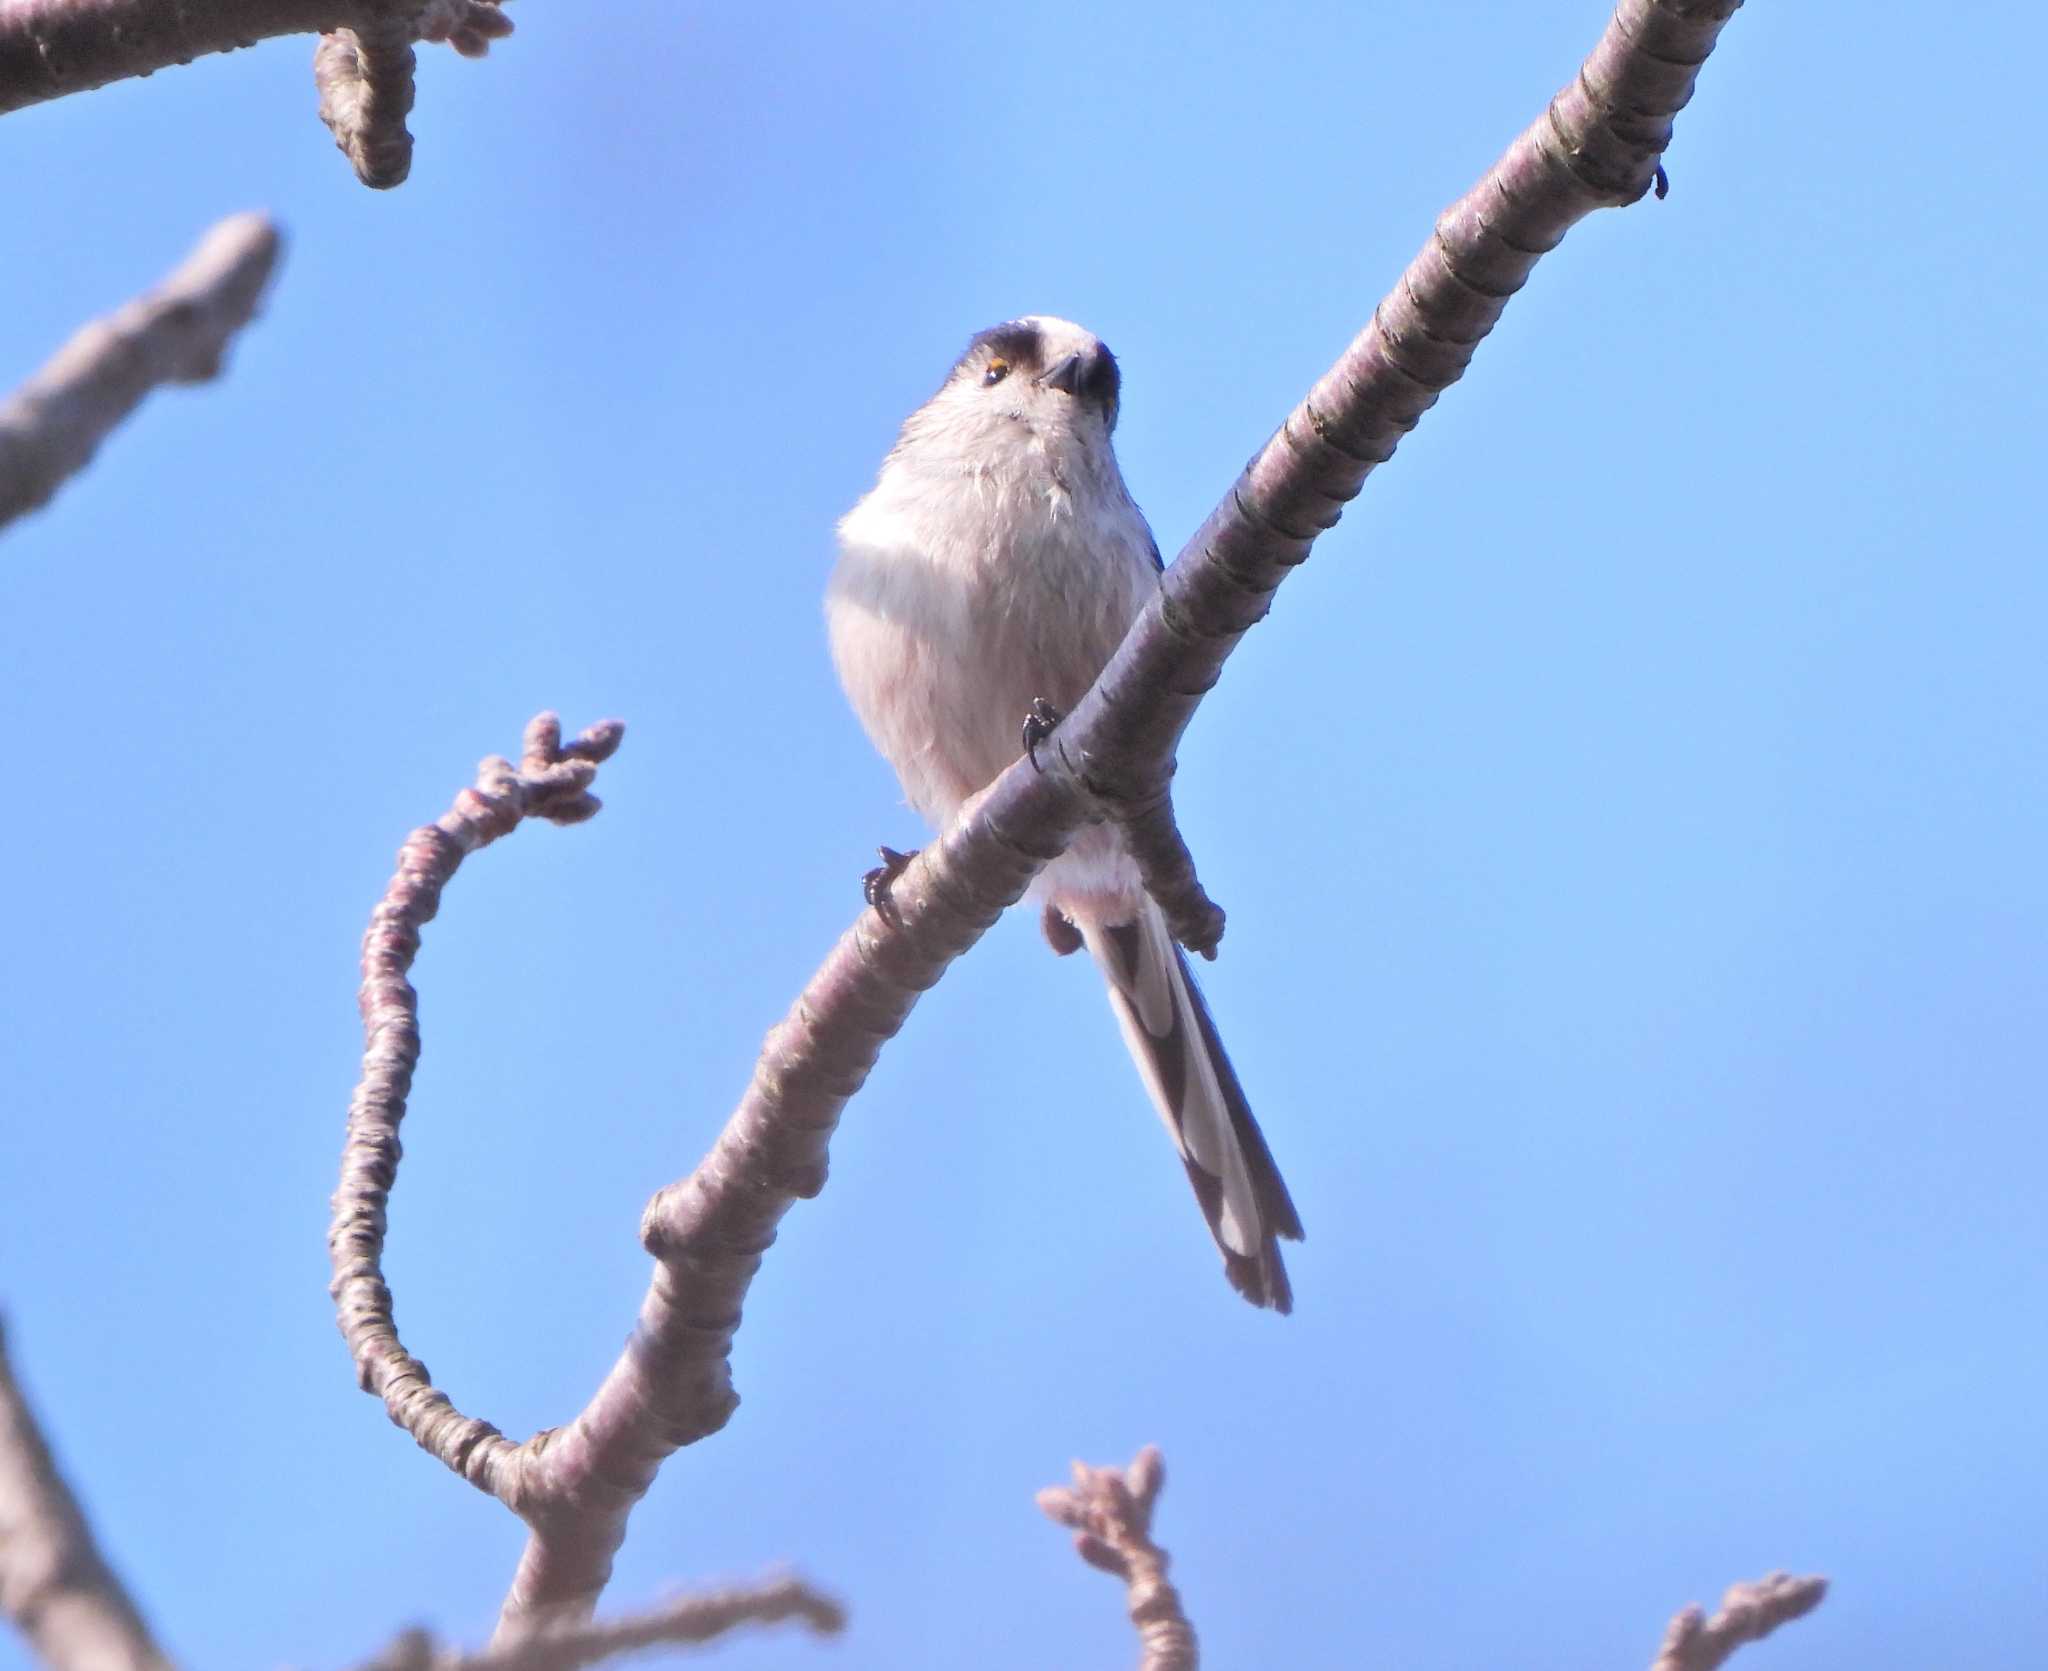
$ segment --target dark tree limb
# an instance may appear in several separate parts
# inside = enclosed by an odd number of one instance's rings
[[[1709,1619],[1697,1605],[1686,1607],[1674,1619],[1651,1671],[1716,1671],[1742,1644],[1760,1640],[1782,1625],[1814,1610],[1825,1596],[1828,1581],[1818,1576],[1796,1577],[1776,1571],[1756,1583],[1738,1583],[1725,1592],[1720,1609]]]
[[[1198,1643],[1177,1591],[1165,1575],[1170,1557],[1151,1539],[1152,1514],[1164,1482],[1163,1460],[1156,1447],[1147,1446],[1126,1470],[1073,1463],[1073,1486],[1048,1488],[1038,1493],[1037,1504],[1052,1519],[1075,1530],[1075,1549],[1084,1561],[1125,1581],[1128,1611],[1141,1639],[1140,1671],[1197,1671]]]
[[[255,315],[278,258],[282,241],[275,225],[259,214],[241,214],[221,221],[156,289],[80,330],[0,408],[0,527],[47,502],[66,479],[86,466],[105,437],[158,385],[206,382],[219,374],[229,341]]]
[[[80,1506],[65,1481],[8,1362],[4,1333],[0,1333],[0,1612],[19,1629],[47,1671],[172,1671],[140,1613],[99,1549]]]
[[[444,41],[464,56],[478,57],[513,28],[495,0],[193,0],[181,5],[158,0],[8,0],[0,9],[0,114],[279,36],[311,33],[322,36],[314,61],[320,113],[364,183],[381,188],[400,183],[409,171],[412,141],[404,123],[413,101],[413,42]]]
[[[1172,566],[1100,680],[1062,722],[1038,768],[1021,760],[963,808],[951,827],[891,880],[887,918],[872,906],[848,930],[766,1041],[749,1085],[712,1150],[690,1176],[658,1192],[642,1217],[642,1242],[656,1262],[633,1335],[589,1405],[568,1424],[515,1446],[487,1424],[460,1416],[398,1345],[372,1253],[418,1038],[403,974],[439,889],[463,853],[517,823],[521,776],[497,762],[487,790],[494,810],[450,817],[414,837],[366,946],[365,1018],[370,1042],[336,1221],[337,1300],[363,1378],[423,1446],[522,1515],[531,1534],[500,1615],[499,1645],[567,1627],[591,1615],[632,1510],[668,1454],[719,1429],[737,1405],[729,1358],[745,1295],[785,1212],[824,1187],[828,1142],[843,1109],[918,999],[1093,817],[1126,821],[1156,897],[1197,947],[1218,921],[1171,826],[1169,794],[1176,743],[1232,648],[1373,469],[1461,371],[1539,257],[1594,208],[1630,203],[1648,189],[1677,112],[1737,0],[1625,0],[1579,75],[1465,198],[1451,208],[1367,328],[1280,427]]]

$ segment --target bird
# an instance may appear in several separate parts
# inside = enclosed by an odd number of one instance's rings
[[[1030,314],[976,333],[934,394],[905,420],[871,490],[842,518],[825,607],[831,653],[851,705],[877,749],[895,769],[908,802],[938,830],[1020,756],[1053,714],[1068,711],[1089,688],[1161,582],[1159,549],[1121,474],[1111,440],[1119,414],[1122,381],[1116,357],[1094,334],[1064,319]],[[1293,1294],[1277,1241],[1302,1239],[1301,1221],[1182,952],[1145,885],[1118,825],[1086,825],[1033,882],[1048,940],[1061,955],[1085,946],[1105,979],[1111,1005],[1149,1096],[1178,1150],[1232,1287],[1253,1305],[1289,1313]],[[870,899],[887,886],[907,857],[883,848],[886,870],[870,874]]]

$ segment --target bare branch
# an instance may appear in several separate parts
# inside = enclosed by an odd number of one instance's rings
[[[280,252],[281,238],[275,224],[259,214],[240,214],[219,222],[157,289],[82,328],[0,408],[0,527],[47,502],[64,480],[87,465],[102,440],[159,384],[204,382],[218,375],[228,343],[256,312]]]
[[[404,21],[387,19],[324,35],[315,49],[314,68],[320,116],[362,183],[375,189],[388,189],[402,183],[410,171],[413,141],[404,121],[415,103],[413,33]]]
[[[465,56],[483,56],[491,41],[511,32],[512,24],[493,0],[432,0],[423,13],[393,12],[323,36],[316,49],[314,64],[320,116],[364,185],[385,190],[404,182],[410,171],[413,139],[404,122],[414,103],[415,40],[446,40]]]
[[[284,35],[323,32],[352,23],[360,10],[351,0],[213,0],[207,4],[165,5],[159,0],[10,0],[0,8],[0,114]]]
[[[98,1548],[78,1502],[66,1484],[10,1367],[4,1335],[0,1332],[0,1611],[19,1628],[48,1671],[170,1671],[171,1662],[161,1653],[136,1606]]]
[[[1397,440],[1458,374],[1540,255],[1594,207],[1631,202],[1648,187],[1671,125],[1735,0],[1624,0],[1585,68],[1463,201],[1453,206],[1372,322],[1261,452],[1182,554],[1102,677],[1056,732],[1042,771],[1022,760],[973,800],[891,885],[888,917],[871,908],[847,932],[765,1043],[751,1083],[712,1151],[690,1177],[659,1192],[643,1215],[642,1241],[658,1262],[633,1335],[593,1402],[536,1457],[522,1509],[534,1529],[500,1618],[501,1636],[589,1614],[631,1511],[665,1455],[720,1428],[737,1405],[728,1355],[746,1291],[785,1211],[823,1188],[828,1141],[842,1110],[914,1004],[1092,815],[1126,819],[1154,890],[1179,924],[1202,923],[1213,913],[1172,830],[1168,793],[1177,738],[1240,636],[1265,613],[1268,597]]]
[[[1175,834],[1168,799],[1177,740],[1241,635],[1265,615],[1272,594],[1407,431],[1463,371],[1537,261],[1593,209],[1634,203],[1649,188],[1699,69],[1740,0],[1624,0],[1575,78],[1470,191],[1449,208],[1364,330],[1285,421],[1167,570],[1162,589],[1061,733],[1063,765],[1079,754],[1085,788],[1126,825],[1146,881],[1181,935],[1212,913]]]
[[[402,182],[410,168],[411,138],[404,125],[413,97],[411,44],[419,40],[446,42],[464,56],[479,57],[514,27],[495,0],[207,0],[206,4],[166,5],[160,0],[8,0],[0,6],[0,114],[279,36],[309,33],[321,35],[315,70],[322,117],[365,184],[385,188]]]
[[[843,1631],[846,1615],[842,1605],[792,1575],[687,1596],[645,1612],[523,1641],[510,1647],[474,1655],[439,1650],[425,1631],[409,1631],[360,1671],[571,1671],[652,1647],[707,1643],[750,1624],[768,1625],[794,1619],[822,1637]]]
[[[1138,1629],[1141,1649],[1140,1671],[1196,1671],[1199,1646],[1176,1589],[1165,1576],[1169,1555],[1151,1539],[1152,1512],[1164,1483],[1163,1458],[1156,1447],[1147,1446],[1126,1470],[1073,1463],[1074,1486],[1046,1488],[1037,1495],[1038,1506],[1052,1519],[1075,1530],[1075,1551],[1088,1563],[1126,1581],[1129,1615]]]
[[[1742,1644],[1760,1640],[1783,1624],[1812,1612],[1825,1596],[1828,1581],[1818,1576],[1798,1577],[1777,1571],[1756,1582],[1735,1584],[1724,1595],[1720,1610],[1709,1620],[1697,1605],[1687,1607],[1673,1619],[1652,1671],[1716,1671]]]
[[[334,1236],[337,1301],[363,1380],[425,1448],[521,1514],[532,1532],[500,1615],[500,1646],[588,1619],[635,1505],[667,1455],[720,1429],[737,1405],[729,1358],[745,1295],[785,1212],[824,1187],[829,1140],[842,1110],[915,1003],[1091,817],[1126,821],[1154,892],[1198,950],[1221,927],[1172,826],[1169,792],[1176,741],[1233,647],[1374,467],[1463,369],[1537,259],[1593,208],[1631,202],[1649,188],[1675,114],[1737,0],[1625,0],[1578,77],[1439,225],[1367,328],[1289,417],[1182,553],[1103,675],[1032,762],[1013,764],[895,879],[885,904],[858,917],[766,1040],[751,1081],[714,1147],[691,1175],[657,1193],[642,1218],[642,1242],[657,1263],[628,1344],[587,1407],[567,1425],[517,1445],[455,1411],[398,1343],[375,1259],[405,1090],[419,1047],[405,971],[440,888],[464,851],[516,824],[518,811],[476,836],[459,812],[413,838],[365,946],[366,1081],[358,1094]],[[488,794],[517,800],[511,769],[498,762]]]
[[[381,1264],[389,1194],[402,1151],[398,1131],[420,1051],[416,993],[405,977],[419,949],[421,928],[436,915],[442,889],[468,854],[508,834],[529,816],[564,824],[585,821],[600,809],[588,786],[623,737],[623,725],[605,721],[563,746],[557,718],[545,713],[529,724],[519,768],[496,756],[481,763],[475,787],[461,791],[449,813],[412,833],[399,852],[397,869],[365,932],[360,1003],[366,1043],[362,1078],[351,1103],[340,1179],[330,1229],[331,1291],[363,1388],[382,1397],[393,1420],[448,1466],[518,1510],[517,1469],[521,1450],[487,1422],[465,1416],[432,1383],[428,1370],[400,1344]]]

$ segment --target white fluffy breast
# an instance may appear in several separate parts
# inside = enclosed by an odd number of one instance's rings
[[[1021,722],[1036,697],[1067,710],[1088,688],[1157,584],[1149,533],[1108,458],[1106,479],[1093,460],[1045,456],[1042,440],[1020,432],[1016,451],[1037,450],[1041,456],[986,459],[974,470],[923,471],[900,453],[892,456],[875,488],[839,525],[840,556],[828,590],[827,611],[833,655],[853,705],[878,748],[895,765],[911,804],[940,825],[1018,756]]]

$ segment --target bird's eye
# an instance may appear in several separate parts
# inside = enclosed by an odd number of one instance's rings
[[[990,360],[986,368],[983,379],[984,386],[993,386],[1006,378],[1011,369],[1009,362],[1001,357],[997,357]]]

